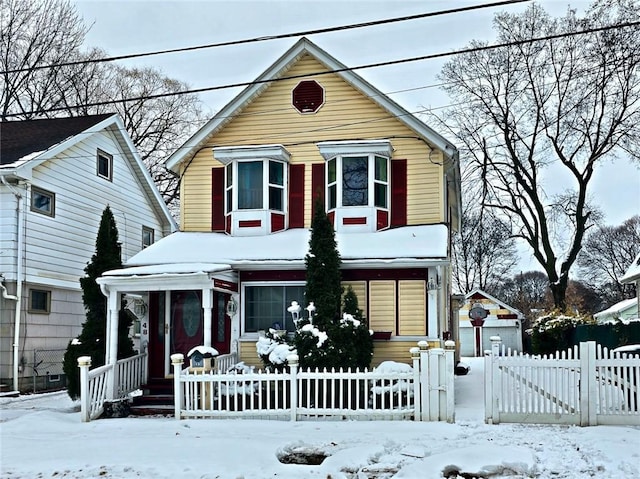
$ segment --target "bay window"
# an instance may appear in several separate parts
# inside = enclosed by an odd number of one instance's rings
[[[380,208],[388,208],[389,202],[389,158],[373,154],[364,156],[353,156],[339,155],[328,160],[327,165],[327,205],[329,210],[341,207],[364,206],[374,206]]]

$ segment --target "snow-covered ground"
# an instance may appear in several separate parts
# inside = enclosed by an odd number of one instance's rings
[[[509,424],[485,425],[483,419],[482,361],[472,358],[464,360],[472,369],[467,376],[456,377],[456,424],[398,421],[295,422],[242,420],[186,420],[158,417],[106,419],[81,424],[77,405],[64,392],[0,399],[0,478],[116,478],[263,479],[415,478],[424,479],[447,477],[584,479],[589,478],[631,479],[640,477],[640,428],[602,426],[589,428]],[[277,457],[297,451],[329,456],[319,465],[283,464]]]

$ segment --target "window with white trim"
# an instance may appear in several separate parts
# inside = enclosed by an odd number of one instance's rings
[[[252,147],[226,147],[214,148],[214,155],[217,160],[225,164],[225,214],[240,210],[269,210],[281,212],[286,212],[287,164],[290,157],[289,152],[281,145],[261,145]]]
[[[102,178],[112,181],[113,173],[113,156],[99,149],[97,151],[97,175]]]
[[[55,217],[55,194],[53,193],[37,187],[32,187],[31,192],[31,211],[52,217]]]
[[[154,243],[155,241],[154,236],[155,238],[155,233],[154,229],[144,226],[142,226],[142,247],[143,249],[148,247]]]
[[[291,314],[287,310],[293,300],[304,305],[305,283],[272,284],[247,284],[243,285],[244,332],[256,332],[266,330],[270,328],[294,331],[295,327]]]
[[[372,154],[364,156],[355,156],[339,155],[327,161],[327,205],[329,210],[341,207],[362,206],[373,206],[381,208],[388,208],[389,202],[389,158]]]
[[[326,190],[327,206],[329,210],[345,207],[366,206],[388,209],[390,202],[389,174],[392,149],[389,140],[371,140],[361,141],[322,142],[317,145],[326,162]]]

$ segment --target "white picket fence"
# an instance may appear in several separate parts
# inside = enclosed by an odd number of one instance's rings
[[[411,350],[412,366],[403,371],[394,369],[352,370],[299,370],[297,357],[290,357],[288,370],[284,372],[270,372],[260,371],[247,373],[229,372],[195,372],[183,367],[184,359],[182,354],[173,355],[175,402],[175,415],[176,419],[191,418],[238,418],[296,420],[304,419],[327,420],[356,419],[377,420],[411,419],[418,421],[454,421],[454,343],[449,341],[445,348],[430,348],[423,340],[417,348]]]
[[[593,342],[584,342],[572,349],[549,356],[533,356],[514,353],[502,347],[499,338],[492,338],[492,351],[485,353],[485,422],[495,424],[502,422],[523,423],[590,425],[640,425],[640,404],[638,391],[640,386],[640,357],[621,353],[614,353]]]
[[[107,364],[91,370],[91,358],[87,356],[78,358],[78,365],[80,369],[80,387],[81,421],[86,422],[97,418],[103,413],[105,401],[123,398],[133,391],[141,387],[147,379],[148,374],[148,352],[117,361],[115,365]]]

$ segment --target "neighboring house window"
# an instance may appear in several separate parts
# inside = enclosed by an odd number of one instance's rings
[[[389,175],[391,152],[391,146],[389,140],[371,140],[373,141],[343,142],[325,142],[317,145],[323,157],[327,160],[326,167],[326,183],[327,205],[329,210],[342,207],[366,206],[389,209],[390,200]]]
[[[34,313],[42,313],[47,314],[50,312],[50,308],[51,292],[46,290],[40,290],[30,289],[30,295],[29,312]]]
[[[101,150],[97,150],[97,175],[110,181],[112,181],[113,167],[113,156]]]
[[[295,327],[291,315],[287,310],[293,300],[303,305],[305,304],[304,298],[305,288],[304,284],[262,284],[258,285],[250,284],[245,284],[243,288],[244,308],[244,332],[255,332],[262,331],[272,328],[294,331]]]
[[[55,216],[55,194],[51,192],[35,187],[32,187],[31,196],[31,211],[33,211],[45,215],[53,217]]]
[[[154,243],[154,230],[151,228],[143,226],[142,229],[142,249],[146,248]]]

